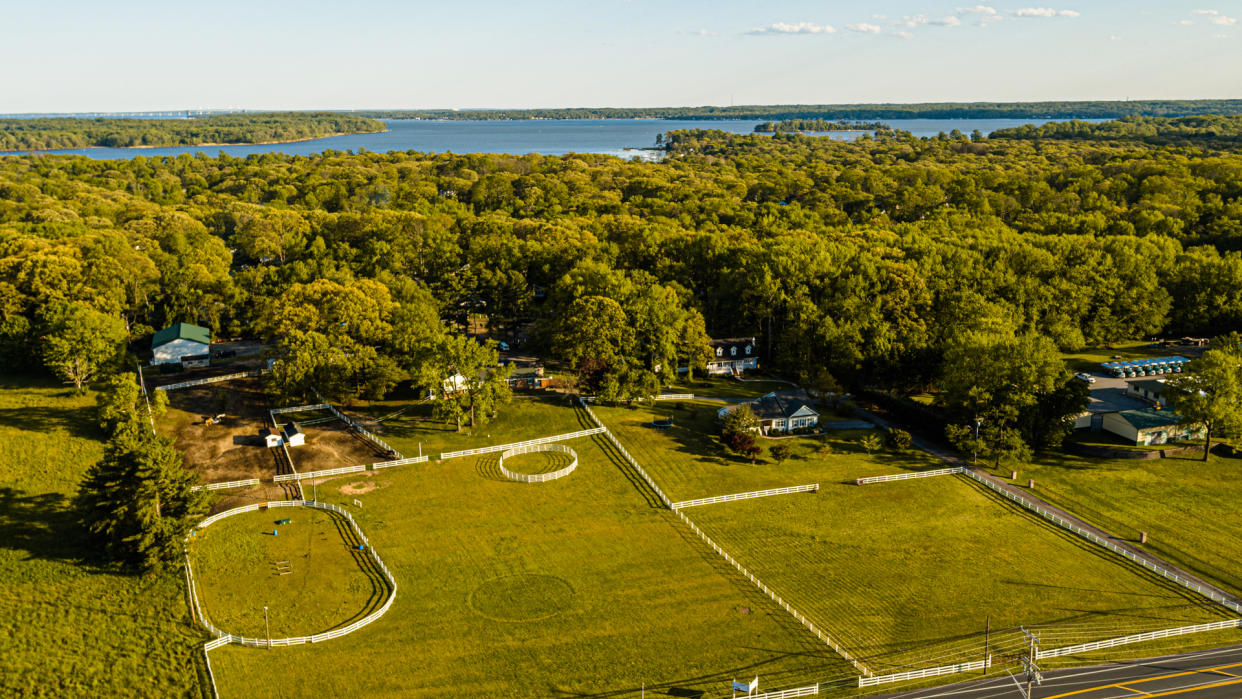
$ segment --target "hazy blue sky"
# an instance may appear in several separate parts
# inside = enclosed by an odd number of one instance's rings
[[[0,112],[111,111],[193,108],[353,108],[629,106],[1000,100],[1242,97],[1242,1],[1058,0],[1057,4],[923,0],[826,1],[792,0],[587,0],[436,2],[384,0],[199,0],[6,0],[0,19]]]

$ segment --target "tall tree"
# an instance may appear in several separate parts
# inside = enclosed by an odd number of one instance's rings
[[[103,459],[88,468],[75,501],[81,521],[89,533],[98,540],[109,557],[125,566],[153,573],[172,566],[179,562],[184,539],[195,524],[195,519],[207,512],[206,491],[192,489],[198,480],[196,473],[183,468],[181,456],[169,439],[152,435],[148,430],[117,433],[108,446]]]
[[[1174,375],[1168,381],[1172,406],[1180,416],[1183,424],[1202,426],[1205,430],[1203,461],[1208,460],[1213,435],[1225,430],[1232,432],[1242,429],[1242,355],[1235,344],[1207,351],[1199,358],[1188,363],[1183,373]]]
[[[46,366],[62,379],[73,384],[79,392],[110,361],[114,360],[121,353],[126,334],[124,324],[120,319],[94,310],[86,306],[63,304],[50,309],[44,341],[43,356]]]

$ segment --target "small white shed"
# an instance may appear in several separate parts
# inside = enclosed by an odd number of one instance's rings
[[[284,426],[281,436],[286,444],[291,447],[304,445],[305,441],[305,434],[296,423],[290,422]]]

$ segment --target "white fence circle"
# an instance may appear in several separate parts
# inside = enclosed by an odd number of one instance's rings
[[[364,545],[389,586],[390,594],[381,607],[365,617],[346,626],[315,635],[289,638],[255,638],[232,635],[215,627],[203,613],[198,600],[197,589],[187,550],[185,555],[186,575],[194,616],[216,638],[205,645],[206,651],[231,643],[248,646],[265,647],[286,646],[320,642],[346,635],[375,621],[385,614],[395,601],[397,589],[395,579],[354,520],[349,512],[337,506],[313,501],[271,501],[265,504],[255,504],[238,507],[207,518],[198,524],[196,529],[202,529],[214,522],[229,516],[249,512],[280,507],[306,507],[330,511],[342,516],[348,521],[356,536]]]
[[[578,464],[578,457],[575,451],[568,447],[560,444],[537,444],[512,448],[501,452],[499,459],[499,469],[506,478],[514,481],[528,483],[544,482],[562,478],[575,470]],[[570,454],[572,461],[568,466],[553,472],[541,474],[526,474],[513,472],[505,468],[504,463],[505,459],[521,454],[534,453],[538,452],[558,452]]]

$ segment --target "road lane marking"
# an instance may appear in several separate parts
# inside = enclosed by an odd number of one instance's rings
[[[1124,685],[1131,685],[1199,674],[1205,674],[1238,667],[1242,667],[1242,662],[1226,665],[1158,676],[1092,687],[1051,696],[1045,699],[1058,699],[1110,689],[1117,688],[1135,692],[1142,693]],[[1220,686],[1242,682],[1241,678],[1235,682],[1222,683]],[[1166,696],[1169,694],[1151,694],[1148,696]]]
[[[1151,695],[1147,692],[1142,690],[1136,689],[1126,686],[1123,684],[1119,684],[1115,687],[1141,695],[1146,696]]]
[[[1151,697],[1160,697],[1169,696],[1194,692],[1238,684],[1242,683],[1242,679],[1236,679],[1234,680],[1204,685],[1201,685],[1155,694],[1148,695]]]

